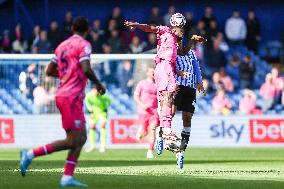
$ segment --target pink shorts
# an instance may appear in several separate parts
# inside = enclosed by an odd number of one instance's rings
[[[139,122],[141,123],[143,132],[147,132],[150,125],[158,126],[159,124],[159,117],[158,113],[153,113],[155,114],[139,114]]]
[[[161,60],[160,62],[156,64],[155,72],[155,76],[154,74],[156,85],[157,83],[158,92],[160,91],[175,92],[176,90],[176,81],[175,76],[174,69],[172,61],[165,60]]]
[[[60,97],[56,96],[56,105],[59,110],[61,114],[62,120],[62,125],[63,127],[66,131],[71,130],[80,130],[84,128],[85,128],[85,119],[83,109],[83,100],[76,98],[64,97]]]

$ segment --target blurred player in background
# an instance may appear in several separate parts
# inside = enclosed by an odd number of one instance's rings
[[[85,100],[86,105],[89,112],[91,113],[90,118],[89,138],[90,142],[90,147],[86,149],[86,152],[90,152],[94,150],[95,150],[95,145],[96,141],[95,137],[96,133],[96,126],[99,122],[100,126],[100,146],[99,151],[102,153],[106,151],[106,133],[107,113],[108,107],[110,106],[111,102],[110,98],[105,94],[103,95],[100,94],[98,89],[96,85],[92,91],[87,94]]]
[[[147,154],[147,158],[152,159],[150,158],[154,158],[153,152],[154,148],[155,140],[155,134],[156,128],[159,124],[159,116],[157,110],[158,106],[157,93],[157,87],[155,83],[154,76],[154,69],[153,67],[149,67],[147,71],[147,78],[143,80],[142,80],[138,83],[134,93],[134,99],[137,104],[138,108],[138,112],[139,120],[141,124],[141,127],[137,133],[138,139],[141,139],[147,135],[148,135],[149,139],[148,143],[149,143],[148,151]]]
[[[160,155],[164,148],[164,143],[163,139],[165,139],[165,144],[169,147],[177,137],[171,130],[172,117],[174,112],[173,108],[173,95],[176,91],[175,70],[176,59],[177,53],[177,38],[183,38],[183,32],[182,27],[185,25],[186,21],[185,17],[181,13],[177,13],[171,16],[170,21],[171,27],[163,26],[152,26],[144,24],[140,24],[136,22],[125,21],[125,25],[132,28],[136,28],[146,32],[151,32],[157,34],[158,43],[157,48],[157,55],[155,59],[156,64],[155,73],[155,81],[157,85],[158,94],[158,98],[160,106],[160,119],[161,129],[159,133],[159,137],[157,141],[156,148],[157,154]],[[194,38],[191,40],[200,40]]]
[[[55,51],[55,56],[47,66],[46,71],[47,76],[59,77],[60,85],[56,93],[56,104],[62,116],[62,126],[66,133],[66,139],[53,142],[31,150],[21,150],[20,168],[23,176],[25,176],[28,167],[34,158],[50,154],[54,152],[65,150],[69,150],[64,170],[64,173],[60,181],[60,186],[64,187],[67,186],[79,186],[83,187],[87,186],[74,179],[73,175],[82,147],[85,143],[87,138],[85,124],[85,119],[83,109],[83,102],[85,94],[85,88],[87,83],[87,79],[90,79],[97,87],[99,93],[103,94],[105,93],[105,89],[97,78],[90,66],[91,45],[85,39],[89,32],[89,24],[87,19],[83,17],[79,17],[74,20],[72,27],[73,36],[62,42]]]
[[[182,111],[183,129],[181,135],[181,144],[176,155],[178,168],[183,169],[184,151],[186,150],[189,140],[191,129],[191,121],[193,114],[195,110],[196,96],[196,88],[205,95],[205,91],[203,86],[201,73],[200,69],[199,62],[193,50],[191,50],[191,43],[186,47],[182,47],[182,40],[180,37],[178,40],[178,52],[175,69],[176,73],[176,82],[178,86],[177,92],[174,100],[175,110],[178,111]],[[201,42],[206,40],[201,38]]]

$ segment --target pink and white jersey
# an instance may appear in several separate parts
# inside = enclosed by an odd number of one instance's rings
[[[69,38],[61,43],[55,50],[55,56],[52,60],[53,62],[58,64],[58,69],[59,75],[60,85],[56,93],[56,96],[65,97],[71,97],[83,99],[85,95],[85,89],[87,82],[87,78],[84,74],[80,66],[80,62],[86,60],[90,60],[91,51],[91,47],[90,43],[78,35],[74,35]]]
[[[146,79],[144,79],[139,82],[135,90],[134,94],[140,97],[140,101],[148,107],[147,110],[145,110],[138,106],[138,113],[141,114],[148,114],[148,113],[152,114],[157,111],[158,104],[157,97],[157,87],[155,83],[150,81]]]
[[[172,61],[174,62],[176,61],[177,51],[177,41],[176,37],[173,33],[169,27],[165,26],[158,26],[157,37],[158,44],[157,45],[157,52],[156,63],[160,63],[159,60],[159,59],[163,59],[168,61]]]

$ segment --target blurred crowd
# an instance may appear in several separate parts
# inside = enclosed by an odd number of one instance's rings
[[[184,29],[185,39],[189,39],[193,34],[200,35],[206,38],[208,42],[204,44],[195,44],[194,48],[200,62],[204,78],[204,84],[209,94],[217,94],[213,96],[212,106],[213,112],[220,113],[225,115],[230,113],[232,106],[230,100],[227,96],[239,90],[243,90],[243,96],[239,103],[239,111],[246,114],[258,114],[269,110],[279,104],[284,104],[283,79],[277,68],[273,68],[271,73],[267,74],[265,83],[261,86],[259,94],[264,100],[261,106],[257,106],[256,100],[257,100],[254,90],[259,88],[254,83],[254,78],[256,70],[256,65],[252,58],[249,54],[242,56],[236,53],[228,59],[225,54],[236,46],[245,45],[248,49],[257,54],[258,45],[261,40],[261,24],[253,10],[249,10],[246,15],[241,15],[239,11],[233,11],[231,17],[227,18],[224,29],[219,26],[218,18],[214,14],[212,7],[206,6],[203,15],[200,19],[195,18],[193,12],[188,12],[184,13],[187,21]],[[123,23],[125,19],[119,7],[115,7],[104,23],[99,19],[94,19],[90,24],[91,31],[87,38],[92,45],[93,53],[111,54],[112,53],[155,53],[157,40],[155,34],[151,33],[146,34],[124,27]],[[56,21],[52,21],[48,30],[44,30],[38,25],[35,26],[32,33],[29,38],[25,38],[20,24],[16,25],[14,31],[5,30],[0,38],[0,52],[5,53],[53,53],[58,44],[65,39],[72,35],[71,28],[73,17],[72,12],[68,11],[65,15],[64,21],[61,24]],[[114,62],[110,61],[106,61],[102,64],[95,64],[95,70],[101,80],[108,84],[113,84],[120,88],[122,92],[131,96],[133,87],[135,84],[133,79],[135,63],[131,61]],[[33,98],[45,96],[52,97],[54,93],[53,87],[49,87],[43,83],[49,83],[48,79],[41,84],[32,85],[34,80],[28,70],[26,73],[26,85],[31,87],[32,91],[22,90],[29,98]],[[159,7],[153,6],[146,23],[152,25],[169,25],[169,19],[171,15],[179,11],[173,6],[169,6],[167,13],[163,16]],[[38,104],[42,103],[39,99]]]
[[[234,11],[231,17],[227,19],[224,29],[219,27],[217,18],[214,15],[213,9],[209,6],[204,9],[204,14],[201,19],[195,19],[193,12],[187,12],[183,14],[186,16],[187,22],[185,28],[185,37],[188,38],[193,34],[201,35],[209,39],[207,46],[216,50],[217,46],[223,51],[228,51],[228,46],[224,40],[227,39],[230,44],[246,44],[248,47],[256,52],[258,43],[261,40],[260,35],[260,23],[255,15],[254,11],[250,10],[244,20],[238,11]],[[115,7],[104,23],[99,19],[95,19],[90,22],[91,32],[87,39],[93,44],[93,53],[139,53],[151,50],[156,48],[156,39],[155,34],[149,34],[145,36],[138,32],[130,30],[122,25],[125,19],[119,7]],[[34,26],[33,31],[26,39],[21,26],[18,23],[12,31],[4,30],[0,36],[0,51],[3,53],[52,53],[58,44],[65,39],[72,35],[71,28],[73,17],[72,12],[68,11],[65,15],[64,21],[61,23],[55,20],[51,22],[48,29],[43,29],[38,25]],[[174,6],[170,6],[167,13],[163,16],[158,6],[153,6],[146,23],[154,25],[169,25],[169,19],[171,15],[177,11]],[[225,30],[225,38],[221,31]]]

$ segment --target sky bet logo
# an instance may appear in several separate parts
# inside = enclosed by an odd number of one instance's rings
[[[235,141],[236,143],[239,142],[240,139],[244,129],[245,125],[225,124],[227,123],[223,120],[218,124],[214,124],[210,126],[211,135],[209,136],[212,138],[218,138],[231,139]]]
[[[250,131],[250,139],[251,143],[284,143],[284,120],[282,119],[253,119],[249,121]]]

